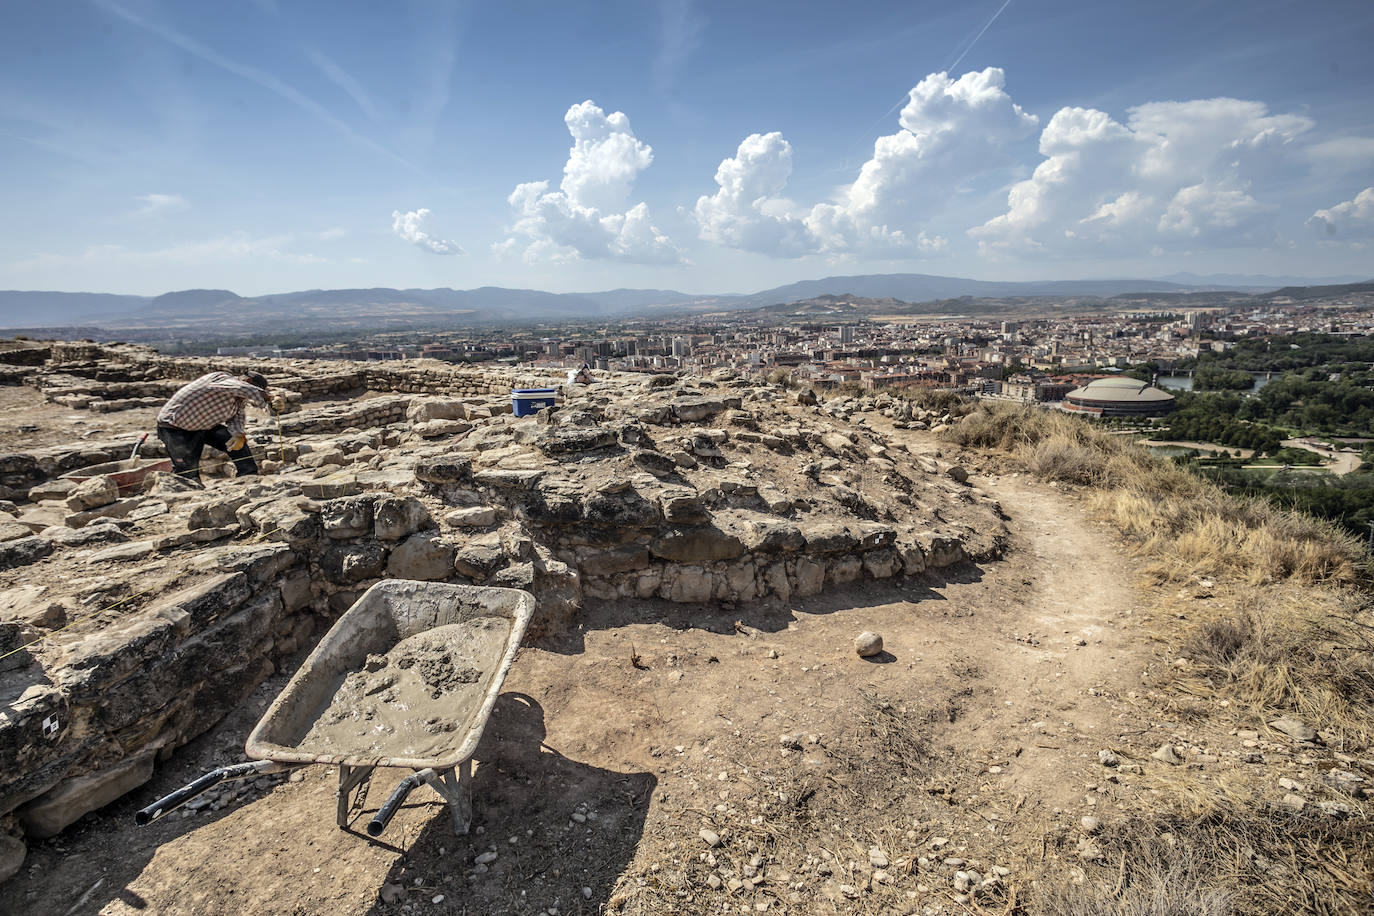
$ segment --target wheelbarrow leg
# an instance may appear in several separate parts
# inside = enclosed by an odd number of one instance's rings
[[[353,791],[370,777],[374,768],[370,766],[357,766],[339,765],[339,783],[337,795],[337,825],[342,829],[346,828],[348,823]]]
[[[469,758],[455,767],[442,770],[426,770],[421,774],[425,781],[443,797],[449,808],[455,834],[462,836],[467,835],[471,827],[472,815],[471,790],[472,774],[472,762]]]

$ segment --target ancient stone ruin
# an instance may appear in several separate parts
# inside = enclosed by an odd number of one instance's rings
[[[786,601],[867,579],[931,575],[952,564],[996,558],[1006,534],[1000,508],[939,456],[898,449],[851,416],[858,404],[828,413],[810,395],[727,373],[707,379],[618,373],[563,392],[557,408],[519,419],[511,414],[511,388],[557,385],[559,380],[513,369],[474,370],[427,361],[369,364],[171,359],[138,346],[55,343],[0,352],[0,383],[31,387],[35,402],[130,420],[117,435],[25,450],[19,441],[6,442],[0,468],[0,693],[0,877],[22,863],[25,837],[45,838],[148,780],[156,763],[217,722],[271,673],[314,642],[369,585],[388,577],[508,586],[530,590],[539,602],[529,639],[554,639],[572,627],[587,602],[676,603],[690,622],[692,606]],[[290,403],[281,420],[249,413],[262,476],[238,480],[208,452],[204,489],[157,471],[132,488],[100,474],[73,481],[85,468],[126,458],[165,398],[188,380],[214,370],[263,372]],[[941,418],[898,405],[896,418],[905,425],[937,424]],[[141,455],[157,459],[161,445],[151,436]]]

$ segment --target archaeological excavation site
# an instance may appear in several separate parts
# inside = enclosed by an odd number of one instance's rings
[[[137,345],[29,341],[0,351],[0,877],[18,913],[406,913],[1025,912],[1033,888],[1134,887],[1119,841],[1171,778],[1207,778],[1262,758],[1310,787],[1289,792],[1335,825],[1359,802],[1297,774],[1332,746],[1300,722],[1291,732],[1241,720],[1205,728],[1187,714],[1150,705],[1158,671],[1177,672],[1172,648],[1132,634],[1152,614],[1118,534],[1095,520],[1073,487],[1032,479],[1005,456],[958,447],[946,434],[971,408],[880,395],[831,398],[723,370],[709,377],[603,372],[583,386],[513,367],[474,369],[424,360],[373,363],[171,358]],[[184,385],[211,372],[263,374],[282,411],[248,410],[247,441],[260,473],[240,476],[223,453],[207,448],[197,483],[175,474],[154,429],[159,408]],[[547,391],[534,405],[513,393]]]

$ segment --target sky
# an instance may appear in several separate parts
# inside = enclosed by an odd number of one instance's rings
[[[604,0],[596,3],[265,0],[48,0],[7,5],[0,45],[0,288],[155,294],[182,288],[227,288],[246,296],[311,288],[504,286],[565,292],[634,287],[701,293],[749,292],[828,275],[909,272],[999,280],[1166,276],[1175,272],[1374,276],[1374,4],[1364,0],[1120,0],[967,0],[963,2]]]

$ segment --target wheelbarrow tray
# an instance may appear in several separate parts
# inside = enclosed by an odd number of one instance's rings
[[[249,757],[285,764],[325,764],[346,767],[389,767],[442,770],[452,768],[472,758],[535,607],[534,597],[523,590],[387,579],[372,586],[333,626],[269,708],[247,739],[246,750]],[[362,670],[369,654],[385,654],[402,640],[434,628],[486,617],[509,621],[503,643],[498,644],[498,654],[481,660],[481,704],[444,737],[443,747],[426,757],[379,757],[373,749],[316,754],[299,745],[326,710],[347,674]]]
[[[171,459],[148,459],[132,458],[85,467],[62,475],[60,479],[70,480],[78,483],[96,476],[107,476],[112,478],[116,483],[122,496],[138,490],[143,484],[147,475],[155,471],[170,471],[172,467]]]

